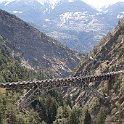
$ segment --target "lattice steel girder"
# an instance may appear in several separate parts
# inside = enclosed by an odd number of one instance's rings
[[[48,80],[35,81],[31,81],[25,82],[27,81],[19,82],[4,83],[0,83],[0,86],[1,88],[14,89],[15,87],[19,89],[28,89],[29,87],[31,88],[39,85],[43,87],[47,87],[47,86],[55,84],[53,85],[55,86],[56,84],[57,88],[59,85],[59,87],[65,85],[63,86],[67,85],[71,85],[74,86],[79,85],[79,81],[81,80],[85,82],[89,82],[87,83],[95,81],[104,80],[111,78],[112,76],[120,74],[120,73],[124,73],[124,70],[122,70],[120,71],[114,72],[104,73],[100,75],[94,75],[84,76],[80,76],[65,78],[52,79]]]

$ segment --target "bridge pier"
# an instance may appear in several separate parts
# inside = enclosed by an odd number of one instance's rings
[[[103,73],[99,75],[92,75],[80,76],[64,78],[56,79],[45,80],[37,81],[27,81],[29,82],[24,81],[20,82],[16,82],[0,83],[0,87],[16,91],[18,92],[19,90],[21,91],[22,89],[29,90],[24,96],[17,104],[22,108],[28,107],[39,95],[43,95],[49,91],[49,90],[62,87],[79,87],[77,88],[82,89],[87,92],[86,95],[87,96],[88,96],[87,93],[89,93],[89,95],[93,95],[99,98],[101,98],[101,94],[99,94],[99,93],[95,87],[92,87],[93,84],[90,82],[94,82],[96,83],[93,85],[97,87],[102,81],[107,80],[108,80],[107,87],[107,94],[110,95],[110,90],[115,81],[115,79],[116,75],[124,73],[124,70],[119,70],[121,71],[113,72]],[[84,98],[87,99],[87,97]],[[85,101],[84,99],[83,103]],[[104,100],[104,97],[103,98]]]
[[[110,95],[110,91],[112,87],[112,86],[115,82],[115,76],[112,76],[112,77],[108,79],[107,88],[107,93],[109,97]]]

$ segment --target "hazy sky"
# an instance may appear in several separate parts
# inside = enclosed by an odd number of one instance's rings
[[[104,6],[108,5],[112,3],[115,3],[119,1],[124,1],[124,0],[81,0],[87,3],[96,8],[100,8]],[[50,1],[52,3],[59,1],[57,0],[47,0]],[[12,0],[0,0],[0,2],[5,1],[14,1]],[[43,1],[48,1],[46,0],[37,0],[42,2]],[[72,1],[74,0],[69,0]]]
[[[124,0],[82,0],[85,2],[96,8],[100,8],[104,6],[106,6],[112,3],[117,3],[115,2],[123,1],[124,3]]]

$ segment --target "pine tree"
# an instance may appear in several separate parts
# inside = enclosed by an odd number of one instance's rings
[[[79,124],[80,122],[81,110],[77,108],[74,108],[74,110],[73,108],[69,118],[69,124]]]
[[[91,116],[89,112],[87,111],[89,110],[86,110],[84,122],[84,124],[91,124],[92,123],[91,118]]]
[[[105,114],[102,108],[101,108],[97,116],[96,123],[97,124],[105,124]]]

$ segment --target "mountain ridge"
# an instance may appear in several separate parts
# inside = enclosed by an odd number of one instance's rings
[[[74,49],[74,50],[80,51],[85,53],[91,49],[92,47],[96,42],[95,33],[92,33],[96,31],[98,35],[97,38],[98,36],[97,41],[99,38],[99,33],[95,30],[100,29],[101,30],[103,24],[99,24],[102,22],[97,21],[96,17],[94,20],[95,13],[97,13],[95,9],[92,8],[92,7],[80,0],[75,0],[77,1],[70,2],[67,0],[65,1],[58,2],[54,8],[51,8],[49,2],[43,5],[35,1],[32,3],[33,5],[30,4],[26,4],[25,2],[15,2],[11,3],[7,6],[1,5],[0,8],[1,8],[10,12],[16,15],[25,21],[30,22],[28,23],[34,24],[33,26],[37,27],[37,28],[58,40],[62,42],[61,43],[69,47]],[[89,43],[86,47],[85,39],[88,39],[88,43]],[[94,25],[95,23],[95,27],[91,26],[93,22]],[[90,38],[89,37],[90,34],[92,37],[92,39]],[[95,29],[94,31],[93,29],[94,27]],[[37,7],[35,6],[34,5],[37,5]],[[72,5],[73,7],[73,8],[71,7]],[[75,9],[75,10],[72,9],[76,8]],[[78,25],[77,23],[78,20]],[[89,25],[88,27],[86,26]],[[93,39],[94,36],[94,41]],[[90,42],[93,41],[95,42]],[[73,45],[70,44],[72,43]],[[66,9],[65,7],[66,5]]]
[[[124,65],[124,18],[122,18],[118,23],[116,27],[102,39],[100,43],[82,60],[77,68],[74,73],[73,76],[77,76],[80,75],[85,76],[86,74],[91,75],[89,74],[94,74],[99,75],[103,73],[112,72],[118,70],[122,70]],[[92,96],[82,96],[84,97],[88,97],[87,100],[86,104],[92,116],[94,122],[95,120],[96,122],[96,117],[98,114],[101,108],[102,108],[106,116],[105,117],[105,122],[111,123],[113,122],[122,121],[122,123],[124,118],[123,111],[124,113],[123,107],[124,101],[124,97],[123,93],[124,89],[124,74],[122,74],[117,76],[116,76],[111,79],[110,82],[104,81],[99,82],[98,86],[97,86],[93,88],[98,90],[97,91],[103,95],[104,94],[106,94],[108,98],[109,96],[109,101],[107,105],[102,105],[103,103],[98,100],[99,99],[94,96],[92,99]],[[90,102],[87,101],[91,98]]]
[[[63,73],[65,75],[70,72],[73,68],[79,61],[81,56],[77,53],[60,44],[55,40],[49,37],[43,33],[39,31],[15,16],[16,15],[12,15],[4,11],[0,10],[0,34],[7,39],[10,44],[12,44],[15,49],[15,50],[19,52],[22,59],[23,59],[27,62],[32,66],[36,68],[40,68],[51,75],[51,74],[55,74],[57,76],[61,75],[62,77]]]

